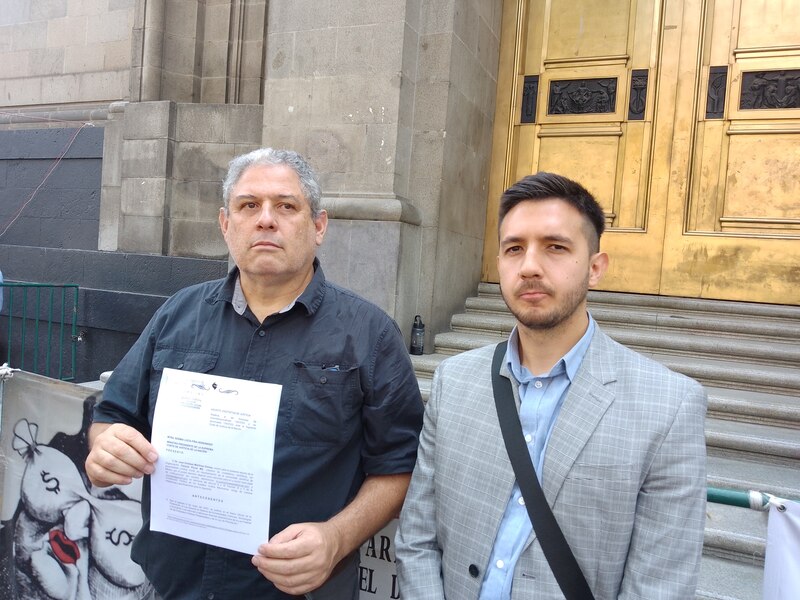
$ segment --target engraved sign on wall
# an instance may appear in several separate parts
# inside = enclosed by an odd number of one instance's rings
[[[709,72],[709,76],[707,94],[706,115],[706,119],[722,119],[724,115],[724,111],[727,83],[728,66],[711,66]]]
[[[615,111],[617,83],[617,78],[597,78],[593,79],[571,80],[555,80],[550,82],[548,109],[548,114],[554,115],[571,114],[610,113]]]
[[[539,75],[529,75],[524,77],[522,105],[521,110],[521,123],[535,123],[538,91]]]
[[[646,106],[646,102],[648,78],[648,69],[636,69],[631,72],[631,88],[628,115],[628,120],[643,120]]]
[[[775,71],[743,72],[742,77],[742,82],[740,104],[740,109],[744,110],[761,109],[777,109],[800,108],[800,70],[781,70]]]

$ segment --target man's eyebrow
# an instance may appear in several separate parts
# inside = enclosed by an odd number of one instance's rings
[[[524,240],[523,239],[523,238],[519,236],[508,236],[506,237],[501,239],[500,242],[501,245],[518,243]]]
[[[574,242],[571,237],[554,234],[550,235],[544,236],[543,240],[550,242],[555,242],[563,244],[570,244]]]
[[[299,197],[293,194],[275,194],[268,196],[268,198],[278,200],[293,200],[297,201]],[[259,197],[253,194],[244,193],[238,194],[233,199],[240,200],[247,200],[256,199]]]
[[[550,234],[539,238],[547,242],[554,242],[564,244],[572,244],[573,242],[572,238],[556,234]],[[520,236],[508,236],[500,240],[501,245],[513,244],[523,242],[527,239]]]

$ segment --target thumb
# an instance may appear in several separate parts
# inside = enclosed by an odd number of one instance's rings
[[[293,524],[276,534],[269,540],[268,544],[276,544],[285,543],[293,540],[300,536],[304,529],[301,524]]]
[[[282,545],[291,542],[301,535],[303,528],[297,524],[293,524],[276,534],[265,543],[260,545],[257,552],[263,556],[274,558],[286,558],[290,557],[291,553],[289,548],[283,548]]]

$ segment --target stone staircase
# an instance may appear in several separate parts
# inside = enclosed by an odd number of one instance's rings
[[[702,383],[709,393],[706,427],[709,486],[743,490],[756,490],[800,500],[800,307],[664,297],[592,291],[589,295],[589,310],[605,332],[616,340]],[[709,502],[707,512],[704,553],[697,598],[711,600],[761,600],[762,593],[767,513]],[[412,357],[424,399],[428,397],[433,370],[447,356],[506,339],[514,325],[514,318],[507,310],[496,284],[481,283],[476,297],[467,299],[465,312],[452,316],[451,331],[435,335],[433,353]]]

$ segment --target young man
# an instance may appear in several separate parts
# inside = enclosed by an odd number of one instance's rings
[[[149,439],[162,370],[170,367],[283,385],[278,417],[271,490],[270,535],[254,557],[149,530],[149,477],[145,477],[142,505],[144,526],[133,543],[132,554],[163,599],[284,599],[311,592],[309,598],[353,600],[357,597],[357,548],[399,511],[414,463],[422,412],[419,390],[405,345],[395,322],[375,306],[326,280],[315,254],[326,232],[327,215],[320,207],[320,188],[307,162],[295,152],[265,148],[233,159],[223,186],[224,205],[218,219],[236,268],[224,279],[186,288],[166,301],[109,379],[90,431],[91,451],[86,462],[86,472],[95,485],[123,484],[153,472],[157,454]]]
[[[502,195],[499,215],[499,269],[502,297],[517,320],[499,373],[511,381],[527,447],[545,495],[596,599],[684,600],[694,597],[703,540],[706,477],[704,426],[706,396],[700,385],[614,342],[603,333],[587,312],[586,291],[599,282],[608,265],[608,256],[598,250],[605,216],[594,198],[581,185],[555,174],[539,173],[520,180]],[[449,358],[436,370],[426,410],[417,463],[401,517],[396,547],[401,595],[410,600],[449,599],[453,600],[556,599],[564,598],[536,539],[505,448],[496,411],[490,374],[494,345]]]

